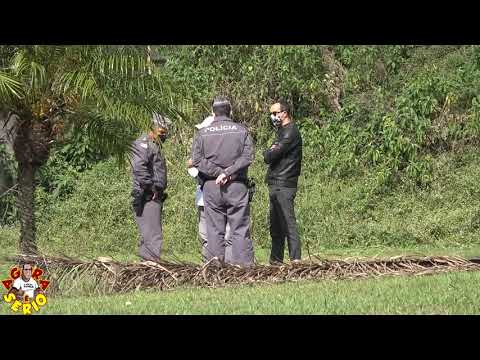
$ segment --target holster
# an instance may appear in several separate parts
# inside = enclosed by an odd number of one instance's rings
[[[200,188],[203,192],[203,187],[205,183],[209,178],[204,174],[200,172],[199,171],[197,178],[198,183],[200,186]]]
[[[132,202],[132,206],[135,212],[136,216],[142,216],[145,204],[146,204],[147,200],[146,193],[143,189],[141,190],[133,190],[131,194],[132,198],[133,196]]]
[[[162,194],[160,198],[162,203],[164,203],[168,197],[168,194],[166,192],[162,192]]]
[[[248,190],[249,202],[251,202],[256,191],[256,185],[253,178],[249,178],[246,182],[246,183]]]

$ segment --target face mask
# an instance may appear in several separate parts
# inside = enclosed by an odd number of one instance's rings
[[[161,129],[159,132],[158,137],[163,144],[167,138],[168,133],[167,132],[165,129]]]
[[[271,121],[274,127],[279,127],[281,123],[281,120],[276,116],[272,114],[269,116],[271,117]]]

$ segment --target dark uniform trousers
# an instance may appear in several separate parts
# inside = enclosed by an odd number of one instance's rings
[[[155,261],[159,261],[163,242],[163,235],[161,219],[162,213],[163,203],[159,200],[150,200],[145,204],[142,216],[136,216],[136,220],[141,236],[139,250],[140,257],[144,260]]]
[[[205,211],[205,206],[198,206],[198,218],[199,222],[198,231],[200,236],[202,247],[202,256],[204,263],[208,257],[208,248],[207,223]],[[230,235],[230,227],[227,221],[225,237],[224,236],[226,244],[225,245],[225,263],[232,263],[232,249]]]
[[[216,184],[214,179],[206,182],[203,189],[204,193],[205,210],[207,227],[208,249],[206,256],[207,261],[216,256],[220,261],[225,261],[225,236],[227,216],[230,228],[231,256],[231,263],[246,266],[252,265],[254,260],[253,249],[253,244],[250,237],[250,209],[247,186],[241,182],[232,182],[226,185],[222,186]]]
[[[270,233],[272,240],[272,248],[270,260],[271,263],[282,262],[284,257],[285,237],[287,240],[290,260],[301,260],[301,247],[294,209],[294,200],[297,192],[297,188],[290,188],[281,186],[269,185],[269,192],[270,216]]]

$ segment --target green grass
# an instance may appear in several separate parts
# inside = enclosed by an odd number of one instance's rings
[[[271,285],[262,285],[209,289],[199,289],[185,288],[162,292],[137,292],[129,294],[110,296],[67,298],[50,298],[48,304],[41,310],[42,314],[216,314],[404,314],[480,314],[478,303],[480,296],[480,273],[455,273],[418,277],[387,277],[379,279],[372,279],[312,282],[304,281]],[[2,304],[2,313],[8,313],[9,309],[6,304]]]

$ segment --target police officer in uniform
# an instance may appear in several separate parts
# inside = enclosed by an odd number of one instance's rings
[[[271,120],[277,131],[276,140],[269,149],[264,151],[264,160],[268,167],[266,179],[269,189],[270,215],[270,233],[272,241],[272,246],[270,258],[270,263],[275,265],[283,262],[285,239],[287,239],[290,261],[295,262],[301,261],[301,245],[297,227],[294,209],[294,200],[297,192],[298,178],[301,172],[302,150],[302,140],[301,135],[296,125],[291,119],[288,105],[279,101],[271,106],[270,111]]]
[[[199,130],[196,134],[192,147],[192,165],[205,175],[205,181],[203,187],[208,240],[206,261],[216,257],[222,264],[225,260],[225,235],[227,221],[230,226],[230,237],[232,245],[231,263],[243,266],[253,265],[253,244],[250,237],[250,217],[249,194],[247,186],[248,174],[248,168],[254,159],[254,148],[252,139],[245,127],[231,120],[231,105],[227,97],[216,97],[212,104],[214,119],[210,125]]]
[[[168,129],[168,119],[162,117],[160,114],[153,113],[151,131],[147,134],[143,134],[133,143],[132,156],[132,164],[133,186],[132,196],[136,222],[140,232],[141,237],[139,249],[139,254],[143,261],[149,261],[158,262],[160,258],[163,240],[162,225],[161,220],[163,203],[167,196],[165,191],[167,187],[167,172],[165,160],[161,152],[161,143],[165,141]]]
[[[206,219],[203,192],[203,186],[205,178],[204,174],[200,173],[192,164],[192,160],[188,159],[187,163],[188,173],[197,180],[197,186],[195,196],[195,204],[198,210],[198,231],[202,245],[202,257],[204,261],[207,257],[207,244],[208,244]],[[226,243],[225,250],[225,263],[231,263],[231,241],[229,236],[230,232],[230,228],[227,221],[225,239]],[[213,115],[206,118],[199,124],[195,125],[197,130],[210,126],[214,119]]]

